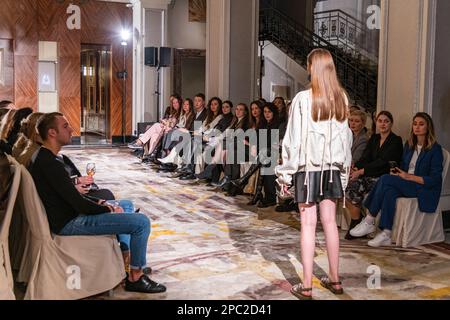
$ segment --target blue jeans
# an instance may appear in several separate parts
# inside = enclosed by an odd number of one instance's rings
[[[117,202],[119,202],[119,206],[124,210],[124,214],[131,214],[135,212],[135,208],[133,202],[129,200],[119,200],[115,201],[107,201],[108,204],[113,205]],[[130,244],[131,238],[129,234],[121,234],[117,236],[120,246],[122,252],[125,252],[130,251]]]
[[[151,226],[149,218],[143,214],[135,213],[134,211],[123,214],[113,213],[108,213],[96,215],[82,215],[72,220],[60,231],[59,235],[64,236],[114,235],[129,235],[130,239],[129,245],[131,258],[130,269],[141,269],[147,266],[146,258],[147,244],[149,238]]]
[[[374,188],[370,193],[364,204],[365,206],[373,217],[377,217],[381,210],[381,214],[379,228],[382,230],[392,230],[393,227],[396,209],[396,203],[398,198],[415,198],[418,196],[417,189],[417,184],[413,182],[405,180],[397,176],[387,175],[383,175],[378,181]]]

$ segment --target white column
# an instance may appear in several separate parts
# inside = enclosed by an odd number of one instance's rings
[[[394,131],[406,140],[410,131],[411,121],[414,114],[420,111],[431,112],[432,72],[433,46],[434,33],[433,24],[435,17],[432,10],[434,0],[382,0],[381,10],[382,14],[381,22],[379,77],[378,100],[378,110],[387,110],[393,113],[395,120]]]
[[[218,96],[225,99],[229,97],[229,84],[230,30],[230,0],[215,0],[213,1],[208,1],[207,10],[207,23],[206,46],[207,50],[206,55],[206,94],[207,98]]]
[[[144,43],[143,39],[145,31],[144,20],[144,14],[145,10],[143,9],[141,1],[134,1],[133,6],[133,76],[132,121],[132,133],[135,134],[137,130],[137,123],[144,121],[145,106],[144,101],[144,92],[143,88],[144,80]]]

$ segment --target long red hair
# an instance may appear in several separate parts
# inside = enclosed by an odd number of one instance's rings
[[[349,115],[347,103],[345,97],[346,93],[337,77],[336,68],[331,54],[328,50],[322,49],[314,49],[308,56],[308,70],[311,75],[312,94],[313,98],[312,107],[312,114],[313,120],[317,122],[329,120],[333,118],[340,122],[346,121]]]

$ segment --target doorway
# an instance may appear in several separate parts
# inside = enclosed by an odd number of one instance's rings
[[[0,96],[0,100],[4,100],[15,101],[14,92],[14,59],[13,44],[13,40],[0,38]]]
[[[174,69],[173,86],[176,93],[181,94],[182,97],[193,99],[196,94],[205,92],[206,74],[206,50],[180,49],[175,49],[174,54]]]
[[[112,68],[111,65],[111,50],[110,46],[104,45],[82,45],[81,48],[81,144],[106,144],[110,143],[110,89]]]

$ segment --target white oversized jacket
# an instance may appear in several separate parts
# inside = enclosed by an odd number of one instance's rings
[[[278,177],[278,184],[292,185],[292,176],[298,172],[307,172],[305,184],[308,185],[309,172],[323,172],[329,170],[339,170],[341,173],[341,181],[344,191],[347,187],[349,174],[352,161],[351,149],[353,141],[353,135],[350,129],[347,121],[339,122],[334,118],[328,121],[315,122],[312,117],[312,90],[307,90],[297,94],[292,103],[289,118],[288,124],[282,147],[282,164],[275,168],[275,172]],[[330,175],[332,180],[334,175]]]

